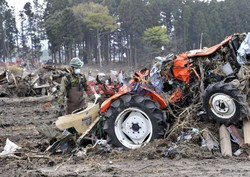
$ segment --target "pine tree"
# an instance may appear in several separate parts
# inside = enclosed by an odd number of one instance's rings
[[[167,43],[168,45],[169,40],[167,34],[167,29],[161,26],[156,26],[149,28],[145,30],[143,36],[143,40],[145,44],[146,48],[149,53],[151,59],[159,55],[163,54],[163,52],[162,47],[166,48]]]

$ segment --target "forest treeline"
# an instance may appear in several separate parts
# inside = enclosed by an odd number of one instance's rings
[[[238,32],[246,32],[250,31],[250,0],[227,0],[218,2],[215,0],[206,1],[192,0],[43,0],[35,0],[31,3],[27,2],[24,6],[22,11],[18,12],[18,16],[15,17],[13,8],[8,6],[6,0],[0,0],[0,58],[3,62],[8,58],[17,57],[17,56],[26,60],[40,59],[42,52],[42,41],[48,41],[48,48],[51,58],[55,64],[67,64],[72,57],[78,57],[86,63],[97,63],[104,66],[110,62],[117,61],[125,63],[131,66],[136,66],[159,55],[165,55],[172,52],[176,53],[200,47],[201,39],[203,47],[212,45],[224,39],[225,36]],[[17,21],[21,23],[17,29]]]

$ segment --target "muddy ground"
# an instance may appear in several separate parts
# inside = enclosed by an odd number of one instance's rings
[[[0,177],[25,176],[193,176],[250,176],[250,162],[248,159],[230,158],[223,158],[218,155],[209,154],[205,155],[194,155],[183,157],[173,159],[173,160],[161,157],[162,152],[166,147],[158,147],[158,149],[152,150],[152,145],[143,149],[130,152],[122,151],[115,151],[110,154],[105,154],[101,155],[90,153],[83,157],[79,157],[66,155],[50,155],[43,153],[47,146],[47,139],[36,130],[38,126],[44,124],[52,126],[57,117],[57,109],[56,102],[49,97],[44,97],[40,98],[0,98],[0,151],[2,151],[7,137],[17,144],[22,147],[21,153],[17,153],[14,157],[0,157]],[[190,150],[197,151],[190,146]]]

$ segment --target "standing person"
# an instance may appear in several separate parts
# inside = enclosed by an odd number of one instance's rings
[[[60,109],[60,114],[62,115],[64,111],[64,107],[65,99],[66,97],[66,107],[65,111],[66,115],[71,113],[75,110],[81,108],[86,108],[87,106],[87,95],[85,91],[87,90],[87,85],[85,76],[80,73],[80,71],[83,66],[83,62],[78,58],[73,58],[70,62],[70,73],[62,78],[60,91],[58,99],[58,101]]]

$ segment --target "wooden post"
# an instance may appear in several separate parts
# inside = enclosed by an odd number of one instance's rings
[[[219,135],[220,133],[220,140],[221,154],[224,156],[230,156],[231,158],[232,154],[232,149],[231,144],[230,135],[225,125],[221,125],[220,128]]]
[[[250,146],[250,121],[246,120],[244,121],[243,122],[243,128],[244,138],[244,142],[245,144],[249,144]]]

